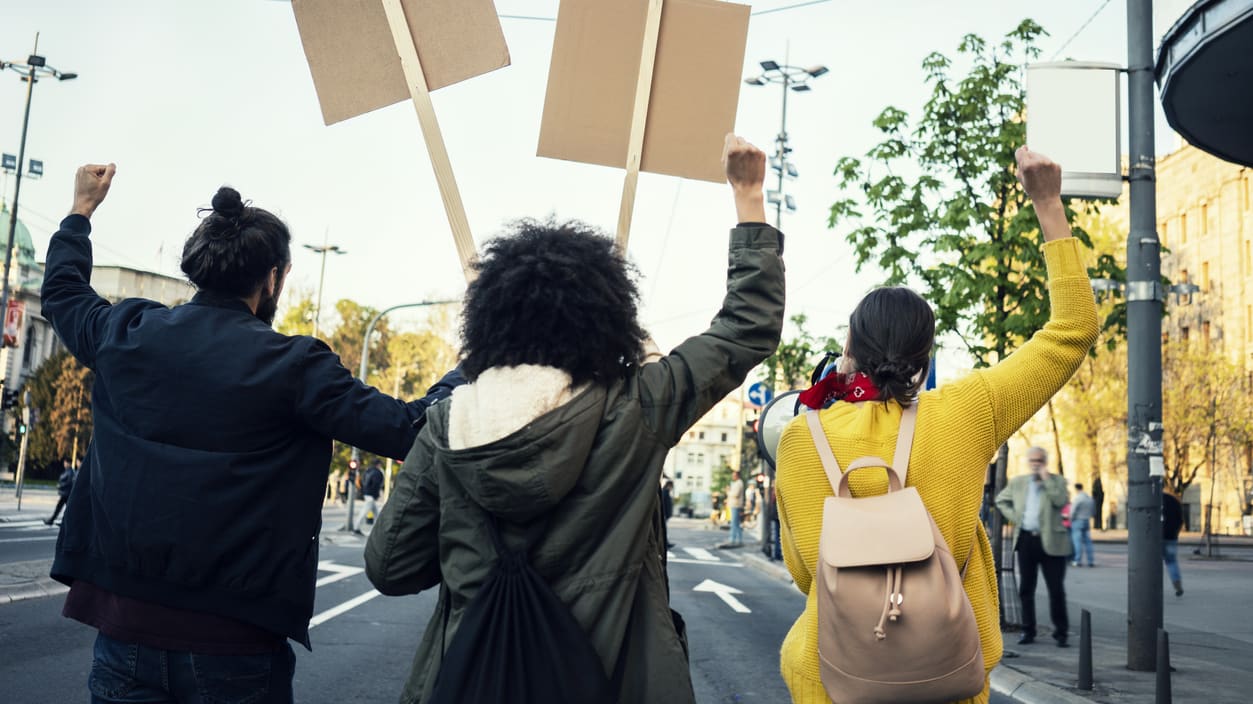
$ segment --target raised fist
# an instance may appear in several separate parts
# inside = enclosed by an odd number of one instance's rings
[[[728,181],[736,191],[759,191],[764,183],[766,159],[765,153],[744,139],[732,134],[727,134],[725,141],[722,159]]]
[[[1062,180],[1061,167],[1044,155],[1029,150],[1026,146],[1022,146],[1015,153],[1018,169],[1018,177],[1030,199],[1036,202],[1055,199],[1060,199],[1060,193]]]
[[[72,213],[83,215],[90,218],[94,211],[106,197],[116,170],[115,164],[111,163],[107,165],[97,165],[91,164],[80,167],[76,174],[74,199]]]

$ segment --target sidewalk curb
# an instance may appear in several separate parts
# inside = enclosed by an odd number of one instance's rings
[[[69,591],[68,587],[49,577],[40,577],[34,580],[10,585],[0,586],[0,606],[16,602],[59,595]]]
[[[784,563],[769,560],[760,551],[760,544],[749,544],[745,546],[750,550],[742,555],[742,563],[767,576],[781,581],[789,585],[794,584],[791,576]]]
[[[1037,680],[1007,665],[1000,664],[990,673],[990,687],[993,692],[1008,697],[1021,704],[1091,704],[1092,700],[1070,692],[1064,689]]]

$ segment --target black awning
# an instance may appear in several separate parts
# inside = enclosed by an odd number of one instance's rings
[[[1253,167],[1253,0],[1202,0],[1191,7],[1163,37],[1155,70],[1168,123],[1190,143],[1220,158]]]

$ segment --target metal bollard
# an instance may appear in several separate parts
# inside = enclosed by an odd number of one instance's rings
[[[1081,622],[1079,658],[1078,689],[1089,691],[1093,689],[1092,648],[1091,637],[1091,614],[1087,609],[1081,611]]]
[[[1156,682],[1156,691],[1155,704],[1171,704],[1172,700],[1171,685],[1171,670],[1169,653],[1168,634],[1165,630],[1158,628],[1157,641]]]

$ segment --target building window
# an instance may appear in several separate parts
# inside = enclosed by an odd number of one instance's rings
[[[699,431],[698,434],[698,440],[704,440],[705,438],[705,432],[703,431]]]
[[[1253,272],[1253,245],[1251,245],[1251,241],[1246,239],[1244,243],[1244,254],[1245,268],[1244,273],[1247,275]]]
[[[1181,326],[1181,340],[1186,341],[1190,340],[1190,328],[1187,326]]]
[[[729,437],[728,433],[723,432],[725,433],[721,433],[721,442],[723,443],[727,443],[729,438]]]
[[[1180,235],[1182,244],[1187,244],[1188,240],[1188,223],[1187,212],[1181,214],[1180,219]]]
[[[1202,330],[1204,349],[1209,352],[1210,346],[1210,342],[1211,328],[1210,321],[1203,321],[1202,326]]]
[[[1191,283],[1188,269],[1185,268],[1180,270],[1180,276],[1183,283]]]
[[[1163,247],[1168,246],[1167,238],[1168,234],[1169,224],[1169,220],[1163,220],[1159,225],[1159,241]]]
[[[1202,263],[1202,271],[1200,284],[1202,291],[1208,293],[1210,290],[1211,285],[1210,274],[1210,263],[1207,261]]]
[[[1209,213],[1208,204],[1202,204],[1201,208],[1200,227],[1200,235],[1204,237],[1209,234]]]
[[[1246,305],[1246,341],[1253,341],[1253,305]]]

